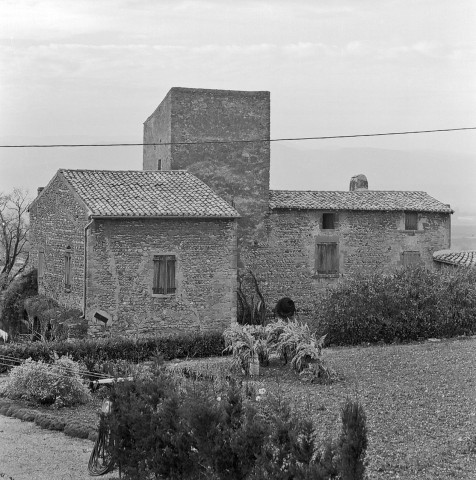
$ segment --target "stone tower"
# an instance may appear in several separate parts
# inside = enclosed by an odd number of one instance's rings
[[[143,146],[143,170],[170,169],[184,169],[197,176],[237,209],[242,217],[239,221],[239,248],[245,251],[247,246],[262,244],[265,240],[264,220],[268,210],[270,159],[270,93],[265,91],[240,91],[179,88],[171,89],[156,110],[144,123],[144,143],[166,144],[155,146]]]

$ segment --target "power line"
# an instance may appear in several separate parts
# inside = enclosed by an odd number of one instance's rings
[[[68,147],[116,147],[139,146],[158,146],[181,145],[219,144],[242,143],[276,142],[289,141],[297,141],[320,140],[353,138],[387,136],[418,134],[431,133],[476,130],[476,127],[463,127],[459,128],[454,128],[408,131],[361,134],[326,136],[283,138],[269,139],[235,140],[214,140],[206,141],[184,142],[145,143],[119,143],[97,144],[53,144],[9,145],[0,145],[0,148],[45,148]]]

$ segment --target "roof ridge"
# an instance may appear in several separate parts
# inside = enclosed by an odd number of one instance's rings
[[[148,173],[146,174],[153,173],[175,173],[173,172],[182,173],[186,173],[192,175],[194,175],[184,169],[170,170],[119,170],[97,169],[66,169],[62,168],[58,171],[85,172],[96,172],[119,173]]]
[[[366,189],[350,191],[348,190],[292,190],[274,189],[270,189],[269,192],[281,192],[304,193],[358,193],[373,192],[396,193],[423,193],[429,195],[427,192],[420,190],[376,190]]]

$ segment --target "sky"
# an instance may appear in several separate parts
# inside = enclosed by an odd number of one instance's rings
[[[143,124],[172,86],[271,91],[271,138],[341,135],[452,128],[476,126],[476,6],[474,0],[318,0],[207,0],[203,1],[159,0],[0,0],[0,144],[141,142]],[[293,189],[348,189],[349,174],[366,173],[372,189],[424,190],[456,209],[452,222],[476,224],[476,130],[470,131],[358,139],[272,143],[271,187],[287,189],[291,172]],[[20,186],[35,194],[37,186],[45,186],[59,168],[142,169],[141,147],[114,148],[0,149],[0,193]]]

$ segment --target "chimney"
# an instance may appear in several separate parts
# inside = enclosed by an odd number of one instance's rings
[[[37,196],[39,196],[42,191],[43,191],[45,187],[38,187],[37,190]]]
[[[368,182],[366,176],[362,174],[360,174],[352,177],[350,183],[349,191],[351,191],[368,190]]]

